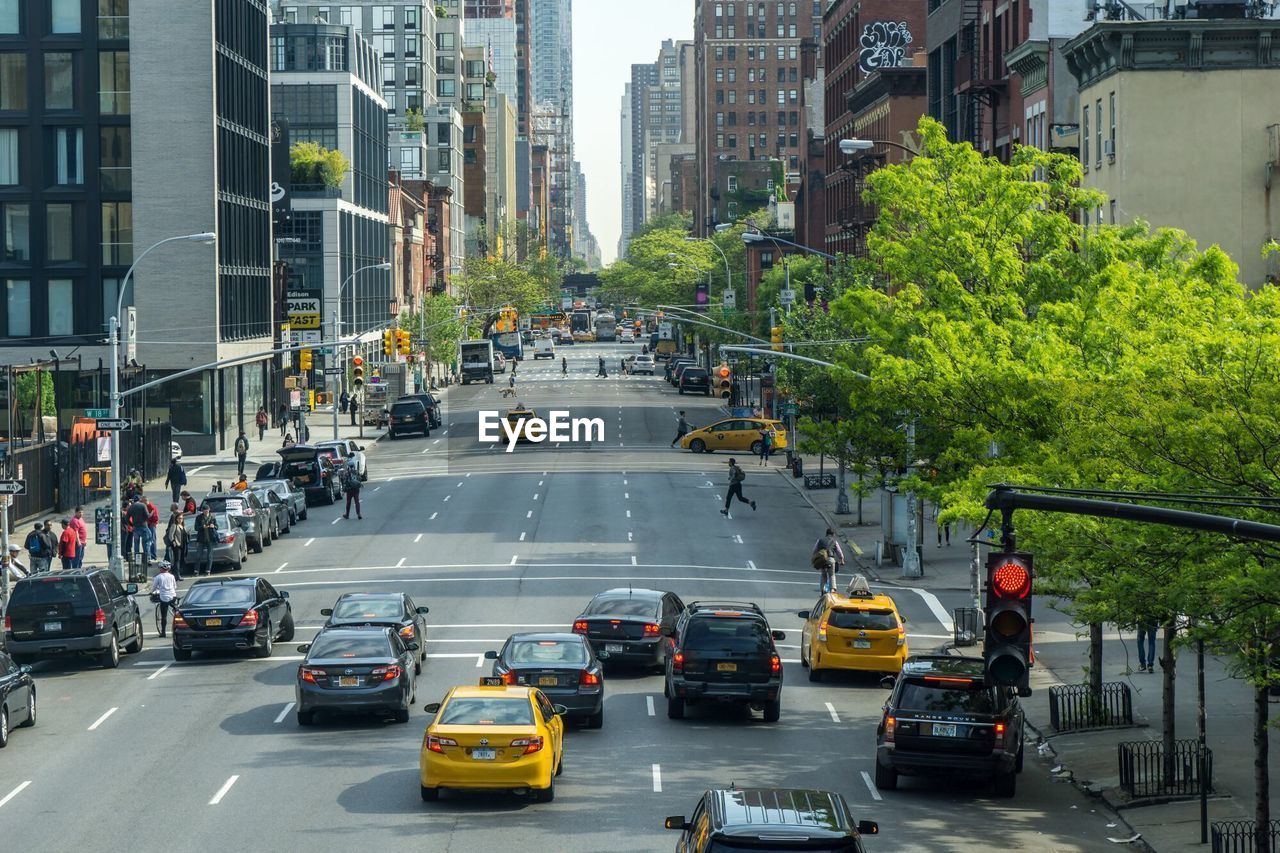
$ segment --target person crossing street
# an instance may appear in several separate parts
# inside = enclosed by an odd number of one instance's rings
[[[234,452],[237,458],[238,466],[238,474],[244,475],[247,454],[249,449],[249,443],[246,434],[242,428],[234,444]]]
[[[731,502],[735,496],[742,502],[749,504],[754,512],[756,508],[756,501],[744,498],[742,491],[742,484],[745,479],[745,472],[737,464],[736,459],[732,458],[728,460],[729,472],[729,488],[725,500],[725,506],[721,511],[721,515],[728,515]]]
[[[353,467],[347,467],[348,473],[346,487],[346,506],[343,518],[349,519],[353,500],[354,502],[358,519],[362,520],[362,512],[360,500],[361,482],[359,477]]]
[[[678,414],[677,431],[675,438],[671,442],[672,447],[676,446],[679,441],[690,432],[685,410],[681,410]]]
[[[182,488],[187,485],[187,479],[185,470],[178,459],[174,458],[171,462],[167,472],[164,485],[168,486],[171,489],[173,502],[178,502]]]
[[[562,357],[561,363],[562,371],[562,376],[567,376],[567,358]]]

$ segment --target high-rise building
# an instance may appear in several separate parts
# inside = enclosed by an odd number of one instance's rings
[[[644,216],[647,220],[662,212],[671,210],[671,176],[670,157],[687,152],[681,145],[689,145],[688,151],[693,151],[693,136],[685,137],[685,127],[692,124],[693,116],[685,116],[684,85],[694,83],[693,43],[665,40],[654,65],[655,80],[646,88],[642,132],[645,151],[643,160],[645,204]]]
[[[515,49],[510,68],[515,72],[510,77],[513,87],[510,91],[502,89],[516,108],[518,125],[517,131],[520,136],[527,136],[531,98],[528,89],[531,77],[531,63],[530,34],[528,24],[530,0],[465,0],[465,17],[468,21],[505,20],[513,22],[515,26]],[[500,79],[508,69],[507,58],[499,59],[495,52],[495,67]],[[468,43],[482,43],[472,33],[468,32]]]
[[[447,227],[450,232],[448,239],[437,245],[447,247],[447,254],[436,263],[436,292],[444,292],[449,276],[461,270],[465,257],[465,237],[463,127],[462,115],[449,103],[428,108],[424,116],[424,134],[427,151],[427,161],[422,173],[434,185],[449,192],[448,198],[439,203],[448,205],[449,212],[441,227]]]
[[[632,204],[634,189],[633,177],[632,112],[631,82],[625,82],[624,92],[620,100],[620,140],[621,226],[617,254],[619,258],[624,257],[635,229],[634,208]]]
[[[572,0],[529,0],[530,48],[532,52],[533,90],[535,118],[531,141],[538,141],[540,131],[547,140],[551,207],[548,225],[549,250],[558,255],[569,256],[573,246],[573,128],[572,124],[573,102]],[[544,105],[549,105],[556,117],[550,120]],[[536,127],[540,119],[542,128]]]
[[[641,229],[647,219],[649,193],[646,186],[648,150],[647,139],[649,90],[657,84],[659,78],[658,67],[654,62],[631,65],[630,93],[631,97],[630,110],[630,170],[631,228],[626,236],[631,237]],[[654,103],[655,108],[661,110],[661,103]]]

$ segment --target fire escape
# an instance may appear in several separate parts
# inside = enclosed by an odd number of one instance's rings
[[[997,75],[997,67],[1000,62],[999,49],[990,47],[983,39],[982,0],[962,0],[958,50],[955,65],[954,80],[959,122],[958,139],[969,142],[978,150],[982,150],[982,126],[984,114],[991,115],[1007,86],[1007,80]],[[990,27],[991,37],[996,37],[995,27]],[[995,130],[993,126],[991,142],[994,146]]]

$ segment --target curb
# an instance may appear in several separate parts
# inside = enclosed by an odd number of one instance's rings
[[[797,478],[791,476],[790,468],[774,469],[805,501],[825,521],[828,528],[833,529],[848,548],[851,562],[856,565],[860,572],[876,583],[884,582],[875,569],[862,560],[862,550],[849,536],[842,532],[842,528],[836,521],[833,516],[816,504],[795,481]]]

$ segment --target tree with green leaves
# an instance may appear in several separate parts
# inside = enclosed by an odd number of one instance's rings
[[[422,310],[418,312],[403,311],[397,321],[399,328],[408,330],[414,339],[427,341],[424,351],[426,357],[425,374],[431,376],[433,365],[448,365],[454,360],[458,345],[463,336],[463,324],[459,317],[460,301],[447,294],[431,294],[424,298]]]

